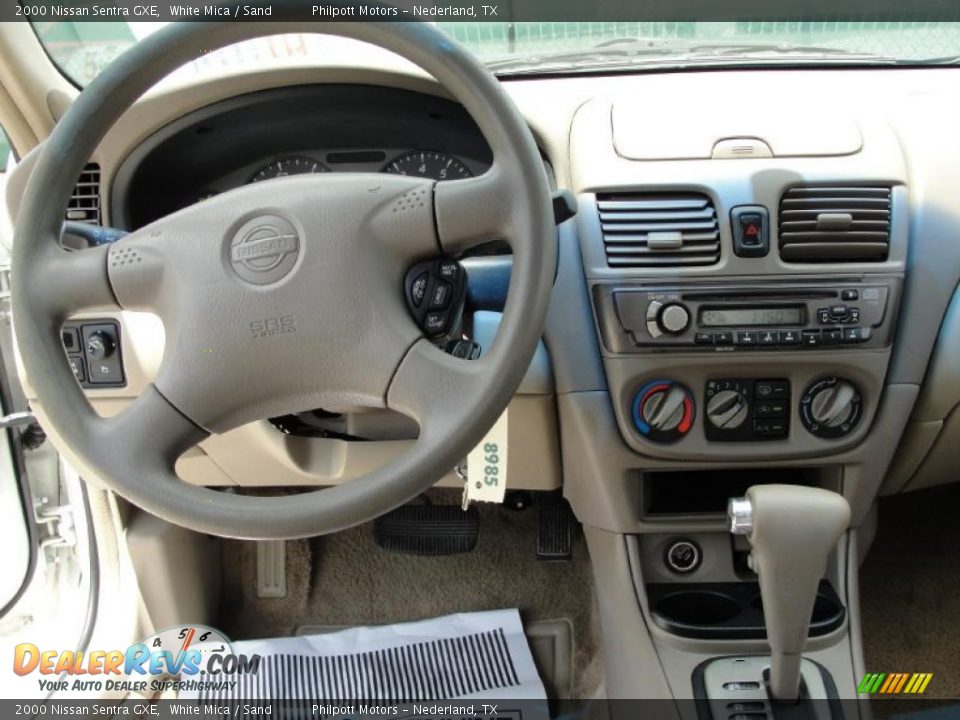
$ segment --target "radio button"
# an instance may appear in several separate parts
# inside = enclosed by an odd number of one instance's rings
[[[831,321],[830,313],[829,309],[825,308],[821,308],[817,310],[818,323],[823,324],[829,324]]]
[[[821,343],[821,330],[803,330],[801,334],[801,343],[806,346],[819,346]]]
[[[647,321],[652,321],[656,320],[660,310],[664,306],[661,302],[654,300],[649,303],[646,310],[646,317]]]
[[[843,341],[844,331],[840,329],[831,329],[827,330],[824,330],[822,336],[824,344],[838,344]]]
[[[734,340],[732,331],[717,331],[714,335],[714,343],[718,345],[728,345],[733,344]]]
[[[801,340],[799,332],[795,330],[780,330],[780,345],[796,345],[800,344]]]
[[[780,335],[778,331],[761,331],[759,335],[759,344],[769,346],[778,344],[780,340]]]
[[[856,327],[854,328],[846,328],[843,332],[843,341],[849,343],[860,343],[867,342],[870,338],[871,332],[870,328],[864,328]]]
[[[840,321],[846,319],[850,312],[850,308],[845,305],[834,305],[829,310],[829,315],[832,320]]]
[[[697,332],[694,337],[695,344],[700,345],[712,345],[714,342],[714,333],[710,332]]]
[[[859,299],[859,293],[857,289],[846,289],[842,290],[840,296],[842,301],[855,301]]]
[[[753,331],[737,331],[736,336],[736,344],[739,345],[751,346],[757,344],[757,334]]]
[[[860,310],[857,308],[852,308],[847,318],[847,322],[854,323],[860,323]]]
[[[661,337],[663,333],[659,325],[655,320],[647,321],[647,328],[648,332],[652,338],[657,338]]]

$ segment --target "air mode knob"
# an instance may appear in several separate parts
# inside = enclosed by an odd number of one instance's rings
[[[800,415],[802,423],[811,434],[826,439],[833,439],[842,437],[852,431],[859,421],[862,414],[862,396],[856,385],[845,379],[832,376],[815,381],[807,388],[800,399]]]
[[[695,407],[692,394],[685,386],[675,381],[665,380],[658,380],[647,383],[636,393],[632,405],[632,417],[636,428],[642,435],[656,442],[666,443],[676,441],[687,433],[692,427],[695,414]]]

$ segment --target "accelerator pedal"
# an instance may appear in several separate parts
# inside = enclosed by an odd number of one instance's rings
[[[268,541],[258,541],[256,545],[257,591],[257,598],[285,598],[287,593],[285,540],[270,540]]]
[[[538,517],[537,546],[537,559],[543,561],[568,561],[572,559],[573,536],[576,519],[561,490],[537,494],[536,504]]]
[[[402,506],[376,519],[374,523],[375,541],[380,548],[389,552],[421,556],[440,556],[471,552],[476,546],[479,530],[479,518],[475,506],[464,511],[459,505],[416,504]]]

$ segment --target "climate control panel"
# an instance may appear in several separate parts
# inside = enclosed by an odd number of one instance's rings
[[[675,379],[658,379],[645,382],[631,395],[630,412],[633,428],[646,439],[659,444],[677,443],[690,433],[694,436],[690,442],[723,443],[751,443],[793,439],[801,442],[815,438],[837,441],[854,431],[864,414],[864,400],[859,384],[840,376],[827,375],[808,381],[798,399],[793,399],[791,379],[786,378],[726,377],[705,379],[702,395],[692,391],[689,386]],[[796,430],[791,427],[791,419],[799,416],[802,427]],[[702,409],[702,419],[697,417],[698,403]]]

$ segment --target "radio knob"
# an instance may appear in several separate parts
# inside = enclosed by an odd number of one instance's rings
[[[642,387],[635,396],[632,406],[632,414],[635,427],[645,436],[657,442],[671,442],[685,435],[692,428],[694,416],[694,404],[692,395],[686,387],[673,381],[653,381]]]
[[[660,313],[659,320],[659,325],[663,331],[675,335],[684,332],[688,327],[690,320],[690,313],[684,305],[677,303],[673,303],[664,306]]]
[[[716,428],[731,429],[739,427],[746,420],[748,413],[748,401],[742,392],[735,390],[721,390],[710,399],[706,410],[707,418]]]
[[[806,429],[815,436],[828,439],[842,437],[851,431],[859,421],[862,410],[862,399],[858,388],[850,381],[835,377],[826,377],[810,385],[801,397],[800,416]]]

